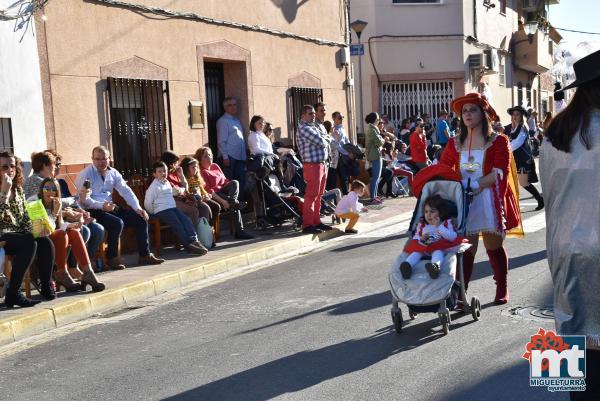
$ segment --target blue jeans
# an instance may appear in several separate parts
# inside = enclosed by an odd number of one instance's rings
[[[239,199],[244,199],[245,189],[246,165],[246,160],[239,160],[229,157],[229,167],[223,167],[222,169],[226,177],[230,180],[237,180],[239,183]]]
[[[378,182],[382,172],[382,168],[383,164],[381,158],[378,159],[373,161],[369,161],[370,165],[371,163],[372,173],[371,180],[369,185],[370,197],[373,200],[377,195]]]
[[[107,244],[108,246],[106,254],[107,258],[111,259],[118,256],[118,248],[119,240],[124,226],[130,227],[135,229],[138,248],[138,253],[141,258],[150,254],[148,236],[148,223],[139,215],[135,212],[127,209],[119,208],[117,212],[108,213],[97,209],[90,210],[90,213],[104,229],[107,233]]]
[[[88,238],[83,237],[86,243],[86,247],[89,256],[92,261],[95,254],[104,238],[104,227],[96,222],[92,222],[86,226],[89,232]],[[83,230],[82,233],[83,236]]]
[[[161,221],[170,226],[183,245],[187,246],[192,242],[197,241],[196,232],[190,219],[177,208],[169,208],[155,214]]]

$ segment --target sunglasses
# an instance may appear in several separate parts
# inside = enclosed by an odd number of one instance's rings
[[[57,192],[57,188],[55,187],[45,186],[42,188],[42,192],[48,193],[49,192]]]
[[[15,164],[11,164],[9,165],[4,165],[0,166],[3,171],[6,171],[17,168]]]

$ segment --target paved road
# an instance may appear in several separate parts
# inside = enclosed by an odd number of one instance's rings
[[[268,400],[503,400],[567,400],[568,396],[530,388],[528,363],[520,358],[524,345],[539,327],[553,328],[553,321],[539,322],[511,316],[508,310],[519,305],[548,305],[551,301],[551,284],[546,262],[543,214],[526,213],[526,223],[535,231],[522,240],[509,240],[511,303],[503,308],[491,305],[494,289],[490,269],[481,252],[478,256],[471,291],[480,297],[484,306],[482,320],[475,322],[468,316],[455,315],[450,335],[443,336],[435,314],[422,315],[406,326],[401,336],[392,330],[389,309],[391,300],[386,275],[391,263],[405,241],[398,226],[389,227],[274,266],[191,292],[155,299],[134,310],[92,320],[51,340],[0,358],[0,393],[5,400]],[[524,210],[531,209],[530,200],[525,200]]]

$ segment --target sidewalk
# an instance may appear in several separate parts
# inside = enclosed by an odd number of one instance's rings
[[[82,293],[68,294],[61,292],[56,300],[49,302],[43,302],[31,308],[0,308],[0,346],[7,344],[102,313],[121,308],[165,292],[236,269],[266,261],[273,258],[295,252],[306,251],[317,246],[319,242],[343,235],[344,222],[328,232],[315,236],[292,230],[288,224],[277,231],[253,232],[255,239],[250,241],[235,241],[230,237],[224,237],[217,247],[204,256],[196,257],[170,249],[163,249],[161,255],[166,261],[162,265],[134,267],[137,260],[137,255],[127,255],[123,258],[126,265],[133,267],[122,271],[115,271],[99,274],[99,279],[106,284],[107,289],[99,293]],[[382,208],[370,208],[369,213],[363,214],[356,228],[362,232],[369,231],[404,220],[414,210],[415,198],[386,199]],[[331,223],[330,219],[324,218],[324,222]]]

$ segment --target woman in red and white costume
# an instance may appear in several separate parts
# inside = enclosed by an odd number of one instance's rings
[[[510,170],[511,154],[508,137],[493,131],[491,122],[498,117],[485,98],[475,92],[456,99],[452,103],[453,112],[461,114],[461,133],[459,137],[451,138],[441,157],[440,163],[449,166],[461,174],[463,187],[470,186],[474,194],[467,217],[465,234],[472,246],[464,255],[463,262],[465,285],[469,283],[478,246],[479,235],[482,235],[496,284],[495,304],[506,304],[509,299],[507,282],[508,268],[508,256],[503,246],[503,242],[507,231],[520,225],[521,220],[520,213],[514,194],[508,182],[512,175]]]

